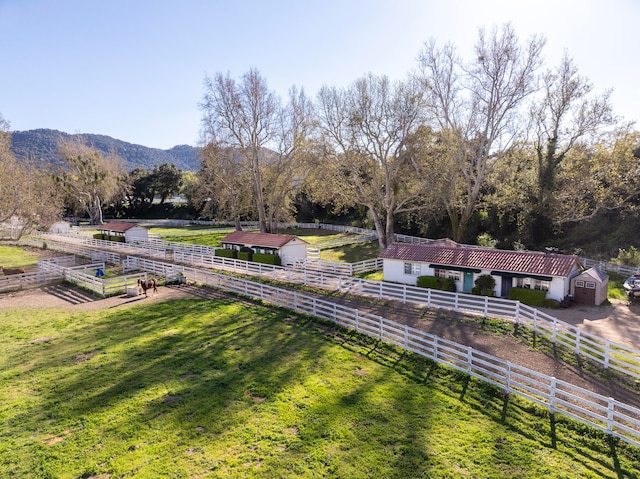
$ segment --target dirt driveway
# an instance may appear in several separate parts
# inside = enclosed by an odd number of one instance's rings
[[[539,308],[547,313],[563,321],[576,326],[585,331],[629,347],[640,350],[640,304],[629,305],[627,301],[615,300],[610,300],[611,305],[593,306],[574,305],[570,308],[551,309]]]

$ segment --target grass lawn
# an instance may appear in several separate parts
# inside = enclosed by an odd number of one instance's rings
[[[374,259],[378,257],[380,253],[379,245],[377,241],[370,241],[372,242],[361,243],[357,243],[329,249],[321,251],[321,259],[333,261],[342,261],[350,263],[358,262],[370,259]]]
[[[221,239],[235,230],[227,227],[221,228],[215,228],[210,226],[198,225],[190,225],[192,226],[170,227],[153,227],[149,228],[149,234],[159,235],[161,239],[168,241],[185,242],[215,247],[221,246]]]
[[[628,298],[623,285],[625,281],[628,276],[622,275],[612,272],[606,272],[609,277],[608,288],[608,298],[612,299],[627,300]]]
[[[0,310],[0,473],[0,477],[43,478],[303,478],[320,477],[343,478],[639,478],[640,450],[606,440],[602,434],[559,416],[552,421],[544,411],[516,398],[505,399],[495,389],[365,337],[336,331],[326,324],[231,299],[191,300],[132,306],[107,311],[37,310]]]
[[[20,247],[0,245],[0,266],[9,268],[20,267],[29,267],[37,265],[39,257],[36,253],[33,253]]]

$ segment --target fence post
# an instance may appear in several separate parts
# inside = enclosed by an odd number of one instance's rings
[[[438,359],[438,336],[433,336],[434,343],[433,350],[433,359],[436,363]]]
[[[607,411],[607,431],[610,435],[613,431],[614,413],[614,409],[615,401],[612,397],[608,398]]]
[[[472,348],[468,346],[467,349],[467,374],[471,375],[472,370],[473,354],[473,350]]]
[[[610,340],[606,339],[605,342],[604,361],[604,368],[608,370],[610,355],[611,352],[610,347]]]
[[[551,377],[550,388],[550,396],[549,401],[550,399],[549,409],[551,414],[554,414],[555,410],[555,397],[556,383],[556,379],[555,377]]]
[[[520,323],[520,301],[516,301],[515,308],[515,316],[516,324],[519,325]]]
[[[506,393],[510,393],[510,386],[511,380],[510,376],[511,370],[511,365],[510,361],[506,361],[505,377],[505,381]]]
[[[581,332],[580,328],[575,328],[576,332],[575,349],[576,354],[580,355],[580,348]]]
[[[356,332],[359,332],[359,311],[357,308],[355,311],[355,326]]]

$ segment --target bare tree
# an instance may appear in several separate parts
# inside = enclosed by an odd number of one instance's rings
[[[18,227],[13,229],[10,239],[17,239],[26,231],[33,227],[43,226],[54,219],[60,217],[62,210],[62,199],[57,193],[50,175],[25,162],[18,162],[11,151],[11,136],[9,123],[0,114],[0,223],[12,221]]]
[[[543,87],[541,99],[533,104],[531,114],[534,124],[534,136],[533,141],[537,159],[538,178],[537,183],[537,213],[543,215],[550,213],[552,194],[555,189],[556,176],[558,169],[566,156],[577,143],[595,135],[604,127],[612,124],[614,120],[612,115],[610,101],[610,90],[601,95],[592,95],[593,85],[585,78],[578,75],[578,70],[572,59],[565,54],[559,66],[553,71],[547,71],[543,78]]]
[[[419,200],[429,176],[420,174],[416,158],[408,153],[407,141],[417,130],[420,125],[424,106],[422,93],[418,84],[411,80],[392,84],[387,77],[377,77],[371,74],[355,81],[349,88],[323,87],[318,94],[318,110],[320,138],[320,146],[314,171],[316,178],[313,182],[312,195],[319,200],[339,206],[358,205],[366,207],[377,231],[380,248],[384,249],[394,240],[394,218],[398,213],[420,209],[425,205]]]
[[[494,164],[505,155],[517,134],[518,116],[523,100],[535,90],[535,75],[540,63],[540,54],[545,41],[534,36],[522,46],[511,25],[506,24],[499,31],[496,27],[488,34],[481,28],[475,48],[473,61],[465,64],[457,55],[454,47],[449,44],[439,49],[433,41],[426,43],[419,57],[421,77],[429,95],[431,110],[439,128],[447,132],[450,146],[448,155],[442,161],[451,161],[459,175],[462,188],[451,188],[452,195],[446,200],[446,207],[451,222],[454,239],[458,241],[464,240],[465,229],[474,212],[487,176]]]
[[[104,206],[117,194],[124,183],[125,175],[121,160],[115,154],[103,155],[99,150],[85,144],[79,139],[62,140],[59,145],[59,153],[66,163],[66,169],[57,175],[57,181],[63,188],[69,200],[81,210],[89,216],[91,224],[103,224],[102,210]]]
[[[254,68],[244,75],[239,83],[228,75],[216,74],[214,78],[205,77],[205,91],[204,100],[200,107],[204,113],[203,117],[205,144],[213,143],[220,151],[230,148],[237,149],[243,167],[251,176],[255,204],[261,231],[265,232],[269,231],[263,185],[263,165],[265,161],[266,148],[273,143],[276,133],[276,123],[280,108],[278,97],[268,89],[266,81]]]

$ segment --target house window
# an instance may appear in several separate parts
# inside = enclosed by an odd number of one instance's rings
[[[404,265],[404,274],[407,275],[414,275],[416,276],[420,274],[420,264],[416,263],[409,263],[405,262]]]
[[[435,269],[434,274],[434,276],[441,278],[449,278],[454,280],[457,281],[461,280],[462,276],[461,272],[457,271],[441,269]]]
[[[541,280],[537,279],[529,278],[516,278],[516,286],[520,288],[525,288],[546,291],[548,291],[550,287],[550,281]]]

